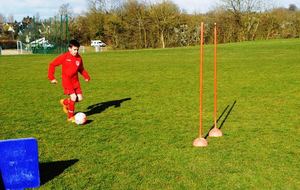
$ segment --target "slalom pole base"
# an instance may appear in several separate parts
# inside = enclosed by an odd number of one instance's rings
[[[223,136],[223,134],[221,130],[216,127],[214,127],[211,131],[210,129],[209,136],[210,137],[219,137]]]
[[[193,146],[196,147],[206,147],[208,144],[207,140],[205,138],[199,137],[200,138],[196,138],[193,142]]]

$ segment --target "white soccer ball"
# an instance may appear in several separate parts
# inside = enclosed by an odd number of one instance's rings
[[[80,112],[76,114],[75,117],[75,123],[79,125],[80,125],[84,124],[87,120],[87,118],[85,114],[81,112]]]

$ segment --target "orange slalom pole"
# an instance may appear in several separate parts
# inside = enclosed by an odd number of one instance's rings
[[[214,27],[214,127],[217,127],[217,27],[215,22]]]
[[[200,40],[200,58],[199,77],[200,81],[199,82],[199,137],[201,138],[203,134],[203,62],[204,48],[203,50],[204,40],[203,36],[204,34],[204,24],[205,23],[201,22]]]
[[[204,50],[203,46],[204,46],[204,24],[205,23],[201,22],[200,35],[200,56],[199,75],[199,115],[199,133],[198,138],[196,138],[193,142],[193,146],[198,147],[205,147],[209,144],[208,143],[206,139],[202,137],[203,133],[203,128],[202,124],[203,116],[203,64]]]
[[[215,22],[214,27],[214,128],[209,132],[209,136],[212,137],[219,137],[223,136],[222,132],[217,126],[217,26]]]

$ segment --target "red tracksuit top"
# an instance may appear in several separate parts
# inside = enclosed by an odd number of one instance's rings
[[[90,80],[90,77],[88,73],[84,68],[83,66],[83,62],[81,57],[78,53],[76,56],[71,55],[70,52],[66,52],[55,59],[49,64],[48,75],[48,79],[51,80],[55,79],[55,67],[62,65],[62,84],[63,88],[68,89],[73,89],[80,88],[80,85],[78,77],[78,71],[85,79]]]

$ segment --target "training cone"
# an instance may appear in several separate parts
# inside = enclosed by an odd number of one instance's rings
[[[207,140],[204,138],[200,138],[200,137],[196,139],[195,139],[193,143],[193,146],[198,147],[206,147],[208,144]]]
[[[219,137],[223,136],[223,134],[221,130],[216,127],[214,127],[211,131],[210,129],[209,136],[212,137]]]

